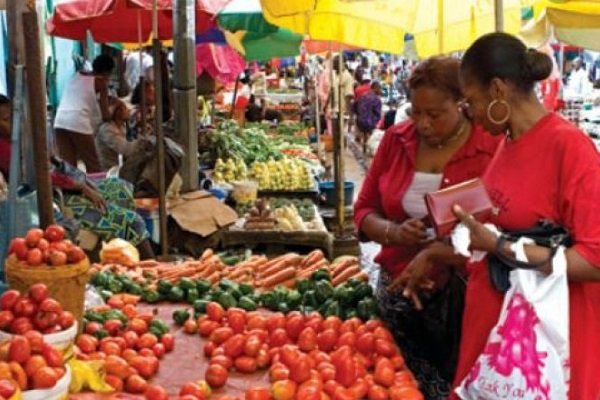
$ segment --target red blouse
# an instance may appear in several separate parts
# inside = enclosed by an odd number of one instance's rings
[[[415,172],[418,139],[414,122],[410,120],[389,128],[381,142],[363,183],[362,188],[354,208],[354,222],[359,231],[366,216],[372,213],[376,213],[390,220],[400,223],[409,217],[402,206],[402,200],[413,179]],[[449,186],[481,176],[494,154],[500,139],[492,137],[479,126],[474,125],[469,139],[454,155],[444,168],[441,188]],[[418,249],[397,245],[384,246],[375,261],[396,277],[416,254]]]
[[[575,127],[554,113],[549,113],[521,138],[513,142],[507,142],[484,180],[493,202],[500,212],[490,221],[501,228],[512,230],[532,227],[539,219],[548,219],[567,226],[573,234],[575,250],[592,265],[600,268],[600,213],[597,208],[600,197],[600,158],[591,140]],[[569,282],[570,342],[570,400],[599,400],[600,394],[600,282]],[[462,381],[483,349],[492,328],[497,322],[504,296],[493,288],[489,281],[485,260],[467,265],[469,277],[465,302],[461,347],[457,375],[455,383]]]

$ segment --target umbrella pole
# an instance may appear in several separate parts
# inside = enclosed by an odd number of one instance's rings
[[[315,120],[316,134],[317,152],[320,158],[321,154],[320,143],[321,145],[320,133],[321,129],[319,97],[318,70],[314,77],[314,82],[315,104]],[[317,67],[318,69],[318,62]]]
[[[237,99],[238,87],[240,81],[240,77],[238,74],[238,77],[236,79],[233,96],[229,119],[233,119],[235,111],[235,104]]]
[[[494,1],[495,7],[495,28],[496,32],[503,32],[504,28],[503,9],[503,0],[496,0]]]
[[[345,137],[344,128],[344,114],[342,106],[343,102],[343,90],[342,75],[344,70],[343,53],[343,48],[340,44],[339,62],[338,67],[338,87],[332,90],[338,90],[338,100],[337,104],[338,112],[338,129],[334,129],[335,134],[334,141],[335,151],[337,154],[335,161],[335,186],[337,197],[336,215],[338,227],[337,231],[338,237],[342,237],[344,233],[345,213],[345,205],[344,190],[345,186],[344,171],[344,141]]]
[[[437,21],[438,29],[437,27],[438,45],[438,52],[440,55],[444,53],[444,0],[437,0]]]

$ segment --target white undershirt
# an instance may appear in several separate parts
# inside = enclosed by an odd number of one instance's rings
[[[416,171],[413,180],[403,198],[402,203],[403,208],[409,216],[416,219],[420,219],[428,215],[424,199],[425,193],[433,192],[438,190],[443,176],[443,174],[439,174],[420,172]]]

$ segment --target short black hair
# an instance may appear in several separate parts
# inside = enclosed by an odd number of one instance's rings
[[[132,93],[131,100],[130,100],[133,105],[141,105],[142,97],[142,87],[140,82],[138,82],[135,87]],[[149,87],[153,84],[148,80],[144,80],[144,89]]]
[[[105,55],[98,55],[94,60],[92,64],[93,72],[97,74],[101,74],[112,73],[115,66],[115,63],[112,57]]]
[[[546,79],[552,71],[553,63],[549,56],[534,49],[528,49],[522,41],[511,35],[504,33],[497,32],[485,35],[476,40],[465,53],[461,65],[461,75],[472,77],[482,85],[488,86],[494,77],[507,80],[524,93],[532,91],[536,82]]]
[[[0,94],[0,106],[6,105],[10,105],[11,101],[10,98],[4,95]]]

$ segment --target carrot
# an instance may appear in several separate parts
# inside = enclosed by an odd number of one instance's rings
[[[204,261],[208,259],[214,255],[214,251],[212,249],[208,248],[203,253],[200,258],[200,261]]]
[[[332,277],[334,277],[352,265],[358,265],[357,261],[348,259],[333,266],[332,267]]]
[[[318,249],[317,249],[308,254],[303,260],[300,265],[301,269],[309,266],[318,261],[323,259],[324,257],[322,250]]]
[[[279,262],[273,265],[267,269],[262,271],[258,273],[259,278],[262,278],[267,277],[276,273],[286,268],[287,266],[287,261],[285,260],[280,260]]]
[[[216,272],[212,265],[207,265],[207,266],[200,274],[200,278],[204,278],[205,279],[209,277],[212,273]]]
[[[218,271],[216,271],[206,278],[213,286],[219,282],[220,280],[220,272]]]
[[[296,269],[293,267],[287,267],[268,276],[262,280],[262,286],[268,287],[269,286],[273,286],[278,283],[290,279],[295,278],[296,274]]]
[[[269,290],[271,289],[278,286],[283,286],[291,289],[295,287],[296,278],[292,278],[290,279],[288,279],[282,282],[277,283],[272,286],[266,287],[263,288]]]
[[[148,259],[150,260],[143,260],[138,263],[137,266],[143,268],[150,268],[157,267],[159,264],[160,266],[159,262],[153,259]]]
[[[361,281],[368,281],[368,275],[365,271],[361,269],[359,272],[349,278],[350,279],[355,279]]]
[[[327,260],[323,260],[311,265],[304,269],[299,271],[299,277],[301,278],[305,278],[310,277],[313,273],[319,269],[324,268],[326,268],[328,263]]]
[[[332,279],[332,283],[334,287],[346,281],[351,277],[357,273],[361,271],[359,266],[357,265],[353,265],[345,269]]]
[[[259,269],[260,271],[265,270],[277,263],[282,261],[285,260],[291,260],[297,256],[299,256],[295,253],[289,253],[272,259],[262,265]]]

